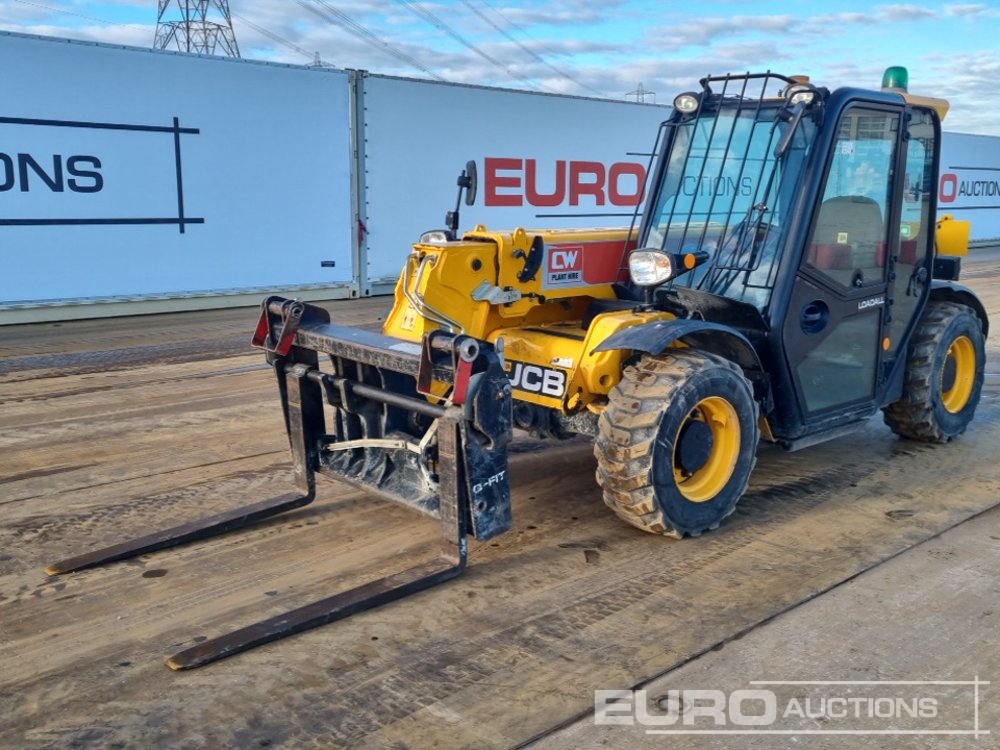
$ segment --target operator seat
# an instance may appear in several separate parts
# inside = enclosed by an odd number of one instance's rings
[[[808,262],[845,285],[850,286],[857,270],[873,269],[879,266],[879,251],[884,252],[885,230],[880,208],[877,202],[865,196],[850,195],[835,197],[825,200],[821,206],[808,256]]]

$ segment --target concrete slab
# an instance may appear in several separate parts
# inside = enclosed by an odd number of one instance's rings
[[[500,748],[522,745],[587,712],[596,686],[635,686],[675,668],[1000,502],[1000,470],[995,447],[1000,437],[1000,374],[990,364],[982,405],[966,437],[945,446],[927,446],[898,440],[876,419],[855,435],[792,455],[763,446],[749,492],[720,531],[680,543],[644,535],[611,516],[593,480],[594,460],[587,440],[548,444],[522,439],[511,456],[516,528],[490,543],[473,545],[470,570],[455,583],[193,672],[170,673],[161,660],[174,651],[410,564],[430,552],[437,525],[332,482],[322,482],[317,504],[246,531],[55,580],[40,572],[47,562],[288,490],[289,461],[271,376],[244,342],[256,321],[253,309],[138,319],[5,328],[0,363],[0,732],[0,748],[127,747],[283,747]],[[993,266],[972,263],[968,278],[995,314],[1000,308],[1000,282]],[[338,306],[336,314],[374,322],[376,300]]]
[[[714,718],[693,718],[686,725],[683,710],[671,726],[597,725],[591,715],[529,746],[533,750],[592,750],[608,748],[650,749],[681,746],[695,750],[749,750],[804,747],[814,750],[857,748],[950,750],[1000,747],[1000,578],[1000,509],[993,509],[919,545],[759,627],[641,686],[646,692],[649,714],[664,715],[669,690],[709,689],[723,691],[727,697],[737,690],[773,690],[779,710],[775,722],[753,727],[741,726],[726,715],[724,725],[716,725]],[[975,685],[850,685],[798,686],[755,685],[750,681],[935,681],[972,682],[977,678],[989,684]],[[962,734],[879,734],[839,736],[819,732],[864,731],[891,732],[895,728],[912,732],[955,731]],[[795,709],[787,719],[782,715],[794,699],[804,708],[809,697],[815,718],[801,720]],[[924,700],[924,715],[915,722],[906,710],[916,698]],[[835,703],[836,697],[873,698],[882,702],[870,711],[868,702]],[[764,715],[764,700],[747,702],[746,711]],[[885,699],[897,697],[906,703],[897,716]],[[787,728],[802,728],[804,733],[787,736],[764,733]],[[647,729],[692,732],[684,735],[647,733]],[[758,734],[712,735],[711,731],[744,731]],[[632,712],[620,706],[615,714],[630,719]],[[618,688],[605,682],[595,688]],[[825,696],[827,717],[821,708]]]

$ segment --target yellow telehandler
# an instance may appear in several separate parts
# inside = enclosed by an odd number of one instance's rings
[[[674,537],[697,536],[723,523],[746,489],[761,438],[793,451],[856,430],[880,409],[892,431],[911,439],[943,443],[961,434],[974,416],[983,380],[987,313],[975,294],[957,282],[968,235],[967,222],[935,217],[944,100],[908,94],[903,69],[892,68],[880,90],[828,89],[772,73],[706,77],[697,90],[679,95],[655,140],[643,210],[627,228],[496,231],[479,225],[459,236],[459,205],[476,197],[476,164],[471,161],[458,181],[458,198],[444,228],[425,233],[405,261],[382,334],[339,325],[319,306],[277,297],[265,299],[253,343],[265,350],[278,382],[297,480],[295,492],[55,564],[49,574],[72,571],[227,531],[313,501],[317,472],[351,483],[441,520],[441,552],[431,561],[195,646],[170,658],[169,667],[190,668],[399,598],[457,575],[465,566],[467,535],[489,540],[512,525],[507,450],[514,426],[540,436],[592,435],[603,501],[623,520],[642,530]]]

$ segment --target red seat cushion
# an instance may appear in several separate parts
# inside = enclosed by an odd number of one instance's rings
[[[811,246],[810,255],[811,264],[820,269],[853,269],[852,249],[850,245],[837,243],[829,244],[815,244]]]

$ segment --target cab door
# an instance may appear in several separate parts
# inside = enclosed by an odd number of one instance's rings
[[[890,254],[887,249],[899,243],[899,182],[895,167],[901,143],[902,109],[869,104],[849,106],[842,113],[836,138],[828,158],[821,194],[795,280],[782,333],[784,349],[798,403],[806,425],[842,415],[871,413],[878,406],[875,400],[886,375],[881,360],[891,346],[887,333],[890,320]]]

